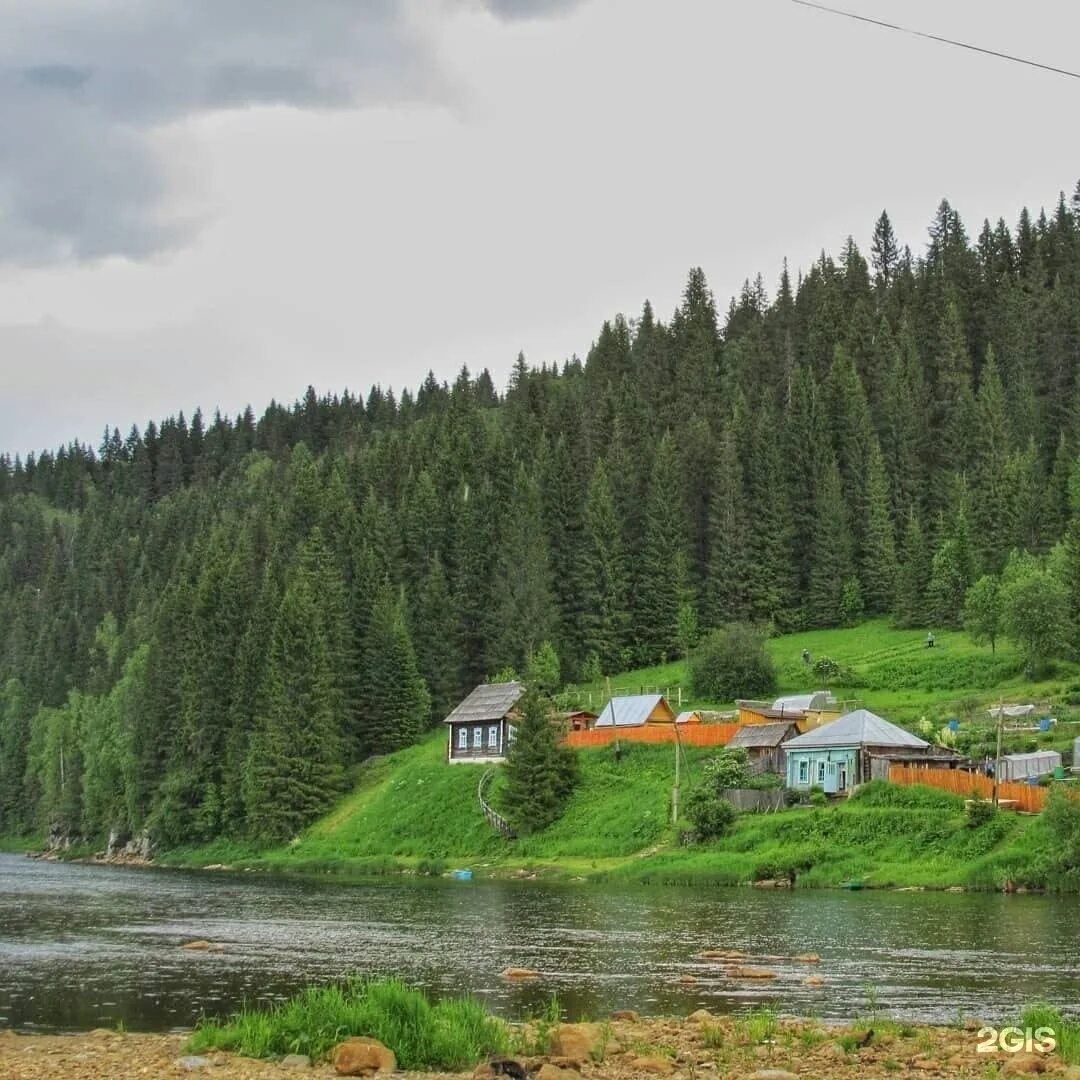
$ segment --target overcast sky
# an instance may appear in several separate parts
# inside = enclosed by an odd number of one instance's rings
[[[761,271],[771,288],[785,255],[797,269],[852,234],[865,250],[875,217],[887,207],[902,240],[921,252],[936,203],[947,195],[974,234],[984,216],[1014,220],[1021,206],[1049,205],[1080,178],[1075,130],[1080,82],[808,10],[783,0],[102,0],[0,0],[0,450],[25,451],[80,438],[97,444],[105,424],[121,428],[201,405],[206,414],[297,399],[310,382],[321,392],[417,384],[431,367],[441,379],[488,366],[501,386],[519,349],[535,364],[585,354],[603,319],[651,299],[662,318],[671,314],[690,266],[702,265],[722,307],[744,279]],[[843,0],[847,9],[1074,69],[1080,66],[1080,6],[1073,0]]]

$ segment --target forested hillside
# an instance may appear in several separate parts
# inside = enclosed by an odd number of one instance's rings
[[[76,836],[146,829],[164,845],[225,835],[287,840],[341,794],[351,763],[413,742],[468,687],[551,641],[568,681],[661,661],[687,648],[701,628],[741,619],[768,622],[777,630],[830,626],[885,612],[906,626],[956,624],[967,588],[982,574],[1000,574],[1014,549],[1041,559],[1024,565],[1051,584],[1047,602],[1080,625],[1080,188],[1048,212],[970,231],[943,201],[917,254],[902,246],[883,213],[868,258],[852,242],[793,279],[785,267],[771,293],[759,276],[720,314],[700,270],[691,271],[679,309],[663,323],[647,303],[637,318],[604,322],[586,359],[534,370],[520,357],[503,394],[488,374],[462,371],[450,386],[431,375],[418,390],[318,398],[236,417],[176,416],[125,435],[110,427],[97,451],[76,444],[23,460],[0,459],[0,834],[59,827]]]

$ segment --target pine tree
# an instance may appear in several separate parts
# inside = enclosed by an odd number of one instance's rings
[[[506,768],[506,784],[501,804],[517,833],[526,834],[541,831],[560,817],[564,807],[577,781],[577,758],[573,751],[558,744],[555,727],[550,718],[552,703],[531,687],[518,704],[522,717],[509,753]]]
[[[830,459],[826,465],[818,491],[811,544],[811,566],[805,613],[808,626],[827,627],[838,625],[841,621],[841,603],[845,583],[853,576],[853,545],[848,524],[847,510],[841,488],[840,472],[835,459]]]
[[[678,613],[682,593],[685,556],[683,550],[684,522],[680,500],[680,487],[674,446],[670,435],[665,433],[657,450],[646,502],[645,533],[634,623],[638,637],[639,659],[645,663],[662,662],[672,657],[676,651],[678,634]]]
[[[585,645],[588,656],[596,656],[604,673],[616,672],[626,666],[625,651],[629,643],[628,574],[623,551],[621,531],[612,488],[603,459],[597,462],[590,480],[586,501],[586,546],[585,550],[587,614]]]

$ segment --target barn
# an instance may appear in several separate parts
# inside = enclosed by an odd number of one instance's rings
[[[661,694],[612,697],[594,724],[595,729],[610,728],[637,727],[656,724],[674,724],[676,720],[675,712]]]
[[[729,748],[741,747],[747,750],[752,771],[783,774],[785,770],[785,760],[783,744],[798,736],[798,727],[792,720],[773,723],[748,725],[740,728],[728,743]]]

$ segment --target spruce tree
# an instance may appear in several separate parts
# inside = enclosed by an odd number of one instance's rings
[[[842,494],[840,474],[835,458],[827,462],[819,487],[811,543],[811,566],[805,609],[807,624],[816,627],[828,627],[838,625],[841,620],[841,603],[845,583],[853,576],[853,547],[848,522],[847,508]]]
[[[730,427],[722,432],[719,443],[718,458],[712,486],[712,504],[710,508],[709,567],[704,594],[704,619],[709,627],[716,628],[730,622],[744,621],[750,612],[746,581],[751,556],[750,534],[742,472],[734,433]]]
[[[864,502],[866,517],[862,530],[863,538],[860,572],[862,595],[866,610],[872,614],[880,614],[890,610],[894,599],[897,564],[895,537],[889,508],[890,504],[889,486],[882,453],[875,437],[871,443],[867,465]]]
[[[902,554],[898,569],[895,608],[895,621],[900,628],[909,628],[925,625],[927,617],[926,592],[930,575],[930,563],[923,531],[917,514],[913,508],[908,515],[903,539]]]
[[[614,494],[603,459],[596,463],[588,488],[586,500],[586,545],[584,556],[586,575],[586,656],[596,656],[604,673],[613,673],[627,666],[625,652],[629,643],[628,574],[622,543],[621,526],[616,510]]]

